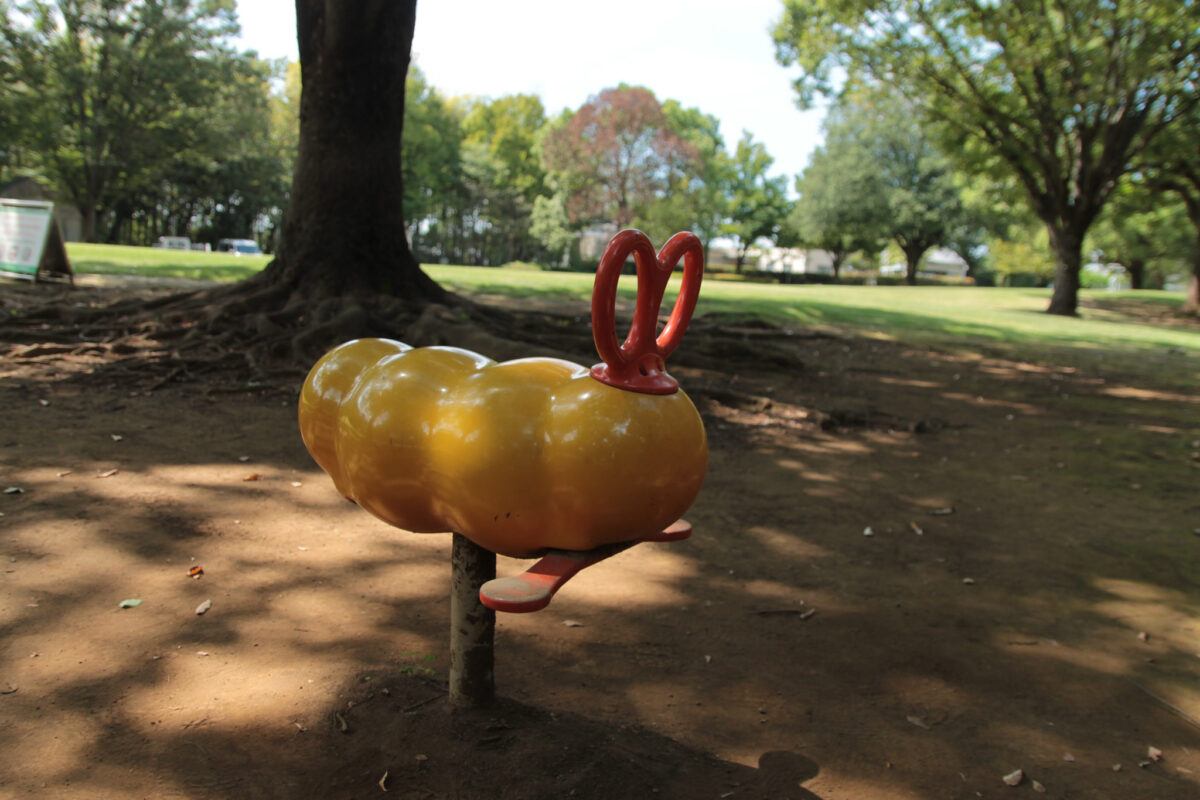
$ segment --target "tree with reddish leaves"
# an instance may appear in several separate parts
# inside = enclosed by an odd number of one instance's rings
[[[601,92],[577,111],[566,115],[549,131],[543,142],[543,154],[546,168],[556,173],[565,193],[566,210],[572,223],[579,224],[596,221],[612,222],[619,228],[627,227],[656,198],[668,189],[672,172],[687,168],[697,159],[694,147],[672,131],[662,107],[653,93],[645,88],[622,85]]]

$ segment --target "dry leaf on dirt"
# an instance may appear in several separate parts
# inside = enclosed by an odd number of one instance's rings
[[[954,513],[955,511],[954,507],[943,507],[945,508],[932,509],[929,513],[936,516],[949,515]]]
[[[1023,770],[1018,769],[1002,777],[1003,782],[1010,787],[1015,787],[1022,783],[1025,776]]]
[[[386,770],[385,772],[378,783],[379,786],[382,791],[387,792],[386,782],[390,774]]]
[[[910,521],[909,524],[911,530],[917,535],[924,535],[924,531],[922,527],[918,523],[914,521]]]
[[[1138,640],[1144,643],[1149,641],[1150,636],[1147,632],[1143,631],[1137,634]]]
[[[1163,752],[1159,748],[1149,745],[1147,755],[1155,762],[1160,762],[1163,758]]]
[[[207,599],[197,607],[195,611],[196,615],[200,616],[205,614],[212,607],[212,603],[211,599]]]
[[[1037,792],[1042,793],[1046,793],[1046,787],[1037,780],[1033,780],[1031,785],[1033,789]]]
[[[121,601],[118,606],[123,609],[133,608],[139,606],[143,601],[137,598],[130,598]]]
[[[1073,754],[1069,753],[1066,753],[1063,758],[1064,761],[1069,762],[1073,762],[1076,760]]]
[[[931,728],[921,717],[913,715],[908,715],[906,718],[908,722],[923,729],[929,730]]]
[[[187,573],[188,577],[193,578],[197,578],[201,577],[204,573],[204,569],[199,564],[190,568]]]
[[[118,442],[122,441],[124,437],[119,434],[109,434],[114,442]]]
[[[5,494],[20,494],[24,493],[24,489],[20,487],[14,486],[9,486],[4,491]]]
[[[245,455],[238,457],[238,461],[244,463],[249,461],[251,456]]]
[[[99,478],[105,478],[114,476],[119,474],[119,469],[114,468],[105,472],[101,473],[96,476]]]
[[[14,684],[5,684],[5,688],[0,690],[0,695],[12,694],[18,691],[18,686]]]
[[[583,623],[573,620],[564,620],[562,624],[567,627],[583,627]]]
[[[811,608],[799,614],[799,619],[803,621],[810,618],[817,613],[817,609]]]
[[[301,487],[302,483],[298,481],[294,481],[290,483],[292,487]]]
[[[349,726],[345,718],[339,713],[335,713],[335,719],[338,725],[339,731],[343,733],[349,733]]]
[[[975,579],[968,577],[962,579],[962,583],[965,585],[973,585],[976,583]]]
[[[874,530],[869,526],[863,529],[863,536],[870,537],[874,535]]]
[[[242,478],[242,481],[257,481],[261,477],[259,473],[252,473],[247,475]]]

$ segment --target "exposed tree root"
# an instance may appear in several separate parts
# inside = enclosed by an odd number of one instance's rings
[[[261,277],[235,285],[157,296],[140,295],[109,304],[82,304],[66,289],[56,303],[9,309],[8,317],[0,322],[0,355],[16,359],[89,357],[99,364],[96,373],[118,372],[153,389],[177,381],[203,381],[245,385],[250,382],[294,386],[316,359],[333,346],[353,338],[376,336],[398,339],[415,346],[450,345],[472,349],[498,361],[531,356],[562,357],[587,365],[597,360],[588,316],[501,309],[449,294],[439,302],[364,292],[331,296],[299,284],[271,283]],[[801,368],[790,334],[762,324],[696,319],[688,343],[671,358],[674,365],[726,371],[729,365]]]

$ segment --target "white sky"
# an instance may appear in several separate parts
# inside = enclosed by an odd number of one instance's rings
[[[769,29],[782,10],[781,0],[606,0],[594,4],[571,0],[419,0],[413,50],[415,59],[431,84],[448,96],[465,95],[492,97],[520,93],[539,94],[551,117],[564,108],[578,109],[591,95],[622,82],[646,86],[661,100],[673,99],[719,118],[727,148],[733,149],[743,130],[749,130],[775,159],[773,173],[792,176],[803,170],[813,149],[821,143],[821,111],[801,112],[794,105],[789,72],[775,62]],[[294,5],[286,0],[238,0],[238,12],[243,31],[241,44],[265,57],[297,59]]]

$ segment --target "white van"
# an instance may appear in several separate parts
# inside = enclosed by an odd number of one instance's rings
[[[261,255],[262,251],[258,244],[254,241],[249,239],[220,239],[217,244],[216,249],[217,252],[228,253],[235,255]]]
[[[157,241],[153,246],[159,248],[177,250],[187,250],[191,249],[191,243],[189,237],[163,236],[159,236]]]

